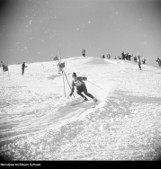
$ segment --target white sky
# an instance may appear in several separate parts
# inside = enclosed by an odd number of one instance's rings
[[[161,4],[159,1],[131,0],[122,1],[98,0],[27,0],[23,1],[17,0],[12,0],[1,15],[0,22],[1,22],[0,31],[0,58],[1,60],[12,64],[24,61],[29,62],[53,60],[51,59],[58,54],[59,49],[63,58],[81,55],[82,48],[86,48],[87,55],[94,56],[100,56],[103,54],[110,53],[112,57],[120,55],[122,51],[135,55],[139,54],[147,59],[149,64],[156,65],[155,61],[157,57],[161,57],[161,33],[160,35],[161,27]]]

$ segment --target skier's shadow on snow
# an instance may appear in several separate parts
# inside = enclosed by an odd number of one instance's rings
[[[63,117],[63,118],[69,115],[69,116],[72,115],[70,116],[81,114],[87,110],[90,109],[93,104],[93,101],[88,101],[83,103],[79,103],[80,102],[79,100],[75,100],[75,101],[68,103],[64,106],[58,109],[59,115],[58,114],[57,118]],[[74,103],[78,103],[80,104],[77,104],[73,106]]]
[[[60,74],[56,75],[53,75],[48,77],[49,80],[53,80],[58,77],[63,75],[64,74]],[[67,73],[64,75],[68,75],[66,76],[73,74],[71,73]]]

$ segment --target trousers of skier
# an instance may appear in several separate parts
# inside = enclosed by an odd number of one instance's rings
[[[84,100],[84,101],[88,101],[88,100],[86,96],[87,96],[91,98],[92,98],[94,102],[97,102],[97,100],[92,94],[88,93],[86,86],[84,82],[86,79],[87,81],[87,77],[77,77],[76,73],[74,72],[72,75],[73,79],[72,83],[72,87],[70,95],[71,97],[74,91],[74,87],[76,87],[77,91],[77,95],[78,94],[85,99]],[[86,95],[85,97],[82,93],[83,93]]]

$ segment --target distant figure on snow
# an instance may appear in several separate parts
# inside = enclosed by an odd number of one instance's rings
[[[125,60],[125,53],[123,51],[121,54],[121,59],[124,60]]]
[[[141,71],[141,60],[139,55],[138,57],[138,65]]]
[[[108,52],[106,55],[108,60],[109,58],[110,60],[111,56]]]
[[[82,49],[82,56],[84,56],[85,58],[86,54],[85,51],[86,53],[85,49]]]
[[[74,87],[78,88],[77,89],[77,92],[80,96],[84,98],[84,101],[88,101],[87,97],[85,97],[82,93],[83,91],[85,95],[93,99],[94,102],[97,102],[97,100],[94,96],[87,92],[87,89],[85,83],[83,81],[87,80],[87,77],[77,77],[76,73],[74,72],[72,75],[73,79],[71,92],[70,95],[71,97],[74,91]]]
[[[105,57],[106,56],[102,55],[102,58],[105,59]]]
[[[25,64],[25,62],[23,62],[22,67],[22,75],[24,75],[25,68],[27,67]]]
[[[134,61],[137,62],[137,58],[138,57],[134,56]]]
[[[156,63],[157,61],[160,68],[161,65],[161,59],[159,58],[157,58]]]
[[[59,63],[57,64],[58,68],[58,74],[61,74],[62,72],[62,70],[61,63]]]
[[[8,71],[8,65],[5,65],[1,60],[2,67],[4,72]]]
[[[128,51],[125,55],[125,60],[129,60],[129,54]]]
[[[125,60],[128,60],[128,55],[129,55],[128,51],[125,55]]]
[[[128,53],[128,55],[126,56],[128,56],[127,60],[131,61],[131,57],[133,56]]]
[[[146,60],[145,57],[142,61],[142,64],[146,64]]]
[[[60,63],[62,62],[58,62],[58,74],[59,74],[63,73],[63,69],[65,66],[65,62]]]

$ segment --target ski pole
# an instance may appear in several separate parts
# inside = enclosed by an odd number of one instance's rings
[[[8,63],[7,61],[8,74],[9,79],[10,81],[10,76]]]
[[[10,81],[10,76],[9,71],[8,69],[8,75]]]
[[[62,71],[63,80],[64,88],[64,94],[66,98],[65,84],[64,75]]]
[[[63,71],[63,72],[67,81],[68,85],[69,85],[70,89],[72,89],[69,82],[66,74],[64,70]],[[73,95],[75,98],[74,94]]]

